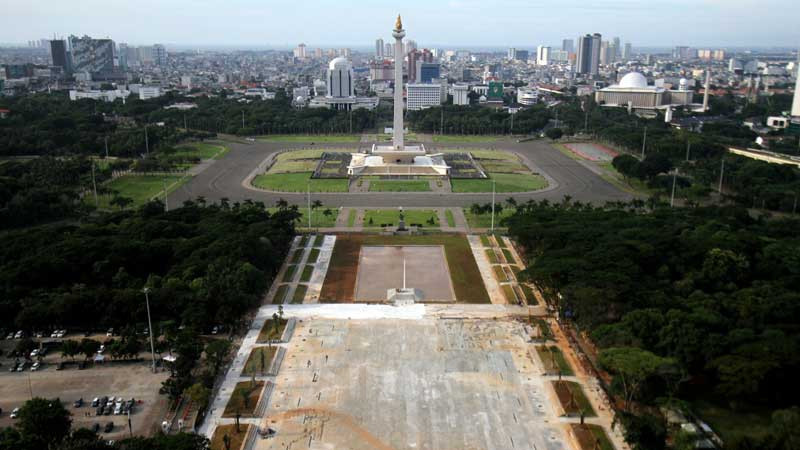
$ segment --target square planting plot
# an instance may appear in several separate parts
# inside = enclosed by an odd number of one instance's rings
[[[257,375],[264,376],[269,369],[272,360],[277,350],[277,347],[271,346],[263,346],[259,347],[254,347],[251,352],[241,373],[241,377],[248,377],[254,374]]]
[[[281,284],[277,289],[273,298],[272,303],[275,304],[280,304],[284,302],[287,290],[288,290],[289,285],[287,284]]]
[[[406,287],[420,289],[425,301],[439,301],[454,302],[455,298],[443,246],[363,246],[360,253],[355,297],[356,301],[386,301],[388,289],[403,287],[403,261],[406,261]]]
[[[235,417],[238,412],[243,417],[252,417],[253,415],[265,383],[264,381],[257,380],[254,384],[251,380],[237,383],[225,408],[222,417],[225,418]]]

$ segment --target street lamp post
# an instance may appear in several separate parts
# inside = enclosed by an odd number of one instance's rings
[[[150,287],[144,287],[142,291],[145,295],[148,320],[149,333],[151,350],[152,364],[152,370],[155,374],[156,368],[154,345],[153,337],[154,331],[152,326],[150,309],[149,304],[149,295]]]
[[[491,219],[491,231],[493,234],[494,230],[495,206],[495,204],[496,182],[493,178],[492,183],[492,198]]]

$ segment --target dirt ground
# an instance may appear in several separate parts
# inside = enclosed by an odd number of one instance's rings
[[[116,425],[111,433],[100,433],[106,439],[118,439],[128,435],[127,415],[95,417],[95,409],[89,405],[94,397],[113,396],[120,396],[126,399],[134,398],[137,404],[131,418],[134,435],[151,435],[163,416],[167,406],[166,397],[157,394],[162,382],[168,378],[168,372],[158,372],[153,374],[147,362],[117,363],[115,362],[91,366],[84,370],[78,370],[76,365],[72,365],[60,371],[56,371],[56,363],[61,360],[60,355],[50,354],[46,359],[47,364],[39,371],[9,372],[8,368],[14,361],[2,357],[2,367],[0,367],[0,406],[3,410],[0,420],[0,427],[12,426],[14,422],[9,416],[10,410],[20,406],[32,397],[59,398],[72,414],[73,427],[90,427],[95,423],[100,423],[101,427],[111,420]],[[84,407],[74,409],[73,402],[79,398],[84,398]]]
[[[440,301],[449,302],[456,301],[448,270],[443,247],[439,246],[362,246],[360,256],[355,297],[357,302],[384,301],[387,297],[387,290],[403,287],[404,275],[407,287],[419,289],[422,293],[424,301]]]

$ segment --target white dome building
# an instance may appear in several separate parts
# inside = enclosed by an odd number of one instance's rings
[[[355,78],[352,63],[345,57],[338,57],[330,61],[328,69],[325,78],[326,92],[324,96],[318,95],[309,102],[309,107],[318,107],[335,109],[340,110],[351,110],[363,108],[373,110],[379,103],[378,97],[356,97],[355,86]],[[317,92],[316,85],[315,86],[315,92]]]
[[[646,77],[638,72],[630,72],[621,78],[619,83],[600,90],[595,93],[595,101],[604,106],[613,106],[630,107],[634,109],[656,109],[665,108],[671,105],[688,105],[692,102],[693,91],[686,89],[668,90],[660,86],[649,85]],[[683,82],[682,87],[687,87]]]

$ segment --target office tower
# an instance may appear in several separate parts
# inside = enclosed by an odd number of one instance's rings
[[[576,60],[576,73],[581,74],[589,74],[591,65],[592,41],[592,36],[587,34],[578,38],[578,42]]]
[[[415,77],[415,81],[418,83],[431,83],[435,80],[438,80],[440,77],[440,66],[438,63],[428,62],[420,62],[417,66]]]
[[[384,42],[382,38],[378,38],[375,43],[376,51],[376,59],[383,59],[384,55]]]
[[[88,36],[78,37],[73,35],[69,37],[71,52],[71,68],[74,73],[83,72],[91,74],[104,74],[113,72],[114,68],[114,42],[110,39],[94,39]]]
[[[469,85],[461,83],[458,83],[453,85],[452,89],[453,93],[453,105],[469,105]]]
[[[516,48],[509,48],[507,52],[507,58],[508,60],[512,60],[516,59]]]
[[[708,111],[709,104],[709,100],[710,80],[711,74],[710,70],[706,70],[706,78],[704,88],[703,106],[703,110],[704,112]]]
[[[622,56],[623,62],[627,62],[630,61],[632,54],[632,48],[631,43],[625,43],[625,44]]]
[[[407,108],[409,111],[418,110],[441,105],[441,85],[429,83],[428,84],[416,83],[411,83],[407,85]]]
[[[550,59],[550,47],[541,45],[537,47],[536,64],[540,66],[545,66],[549,65]]]
[[[329,68],[326,75],[327,87],[327,96],[340,98],[343,97],[355,97],[354,76],[352,65],[345,57],[337,57],[329,63]]]
[[[590,71],[590,75],[596,75],[599,73],[600,57],[600,53],[601,47],[602,37],[600,33],[594,33],[591,38],[591,48]]]
[[[515,56],[515,60],[520,61],[527,61],[529,58],[529,52],[526,50],[516,50]]]
[[[119,65],[120,68],[125,69],[129,68],[128,53],[128,45],[125,43],[118,43],[118,49],[117,53]]]
[[[167,65],[167,53],[164,46],[160,44],[154,44],[152,50],[153,60],[156,65],[162,67]]]
[[[800,121],[800,72],[799,72],[796,80],[794,93],[791,111],[791,115],[793,119]]]
[[[69,69],[67,57],[66,40],[51,40],[50,45],[52,61],[52,65],[55,66],[61,67],[63,72],[67,73]]]
[[[574,41],[571,39],[564,39],[562,42],[562,50],[567,52],[569,53],[573,53],[574,51]]]
[[[306,56],[306,46],[304,43],[300,43],[293,51],[293,56],[296,58],[300,59],[304,59]]]
[[[387,43],[385,44],[384,53],[384,57],[394,56],[393,55],[393,47],[391,43]]]
[[[612,43],[613,41],[613,46],[615,50],[615,52],[613,55],[612,62],[617,60],[617,58],[621,56],[621,41],[619,37],[614,37]]]
[[[602,41],[600,49],[599,62],[600,64],[605,65],[609,64],[610,60],[610,46],[608,41]]]

